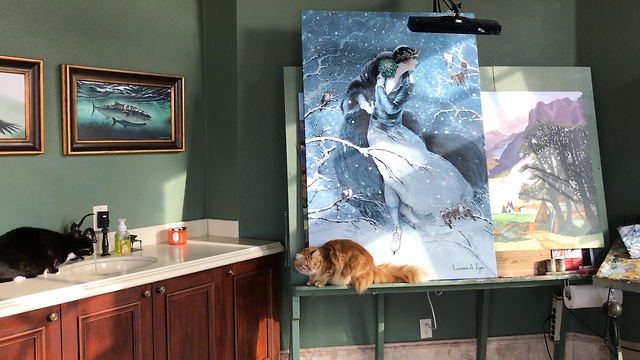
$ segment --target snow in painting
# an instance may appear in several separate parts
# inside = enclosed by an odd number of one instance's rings
[[[604,239],[598,215],[598,205],[583,104],[582,92],[482,92],[482,99],[492,216],[494,229],[496,251],[586,248],[604,247]]]
[[[365,12],[303,11],[301,15],[303,53],[304,127],[309,244],[318,247],[328,240],[346,238],[362,244],[373,256],[377,263],[414,264],[422,266],[432,279],[453,279],[495,277],[496,269],[487,174],[476,41],[474,35],[411,33],[406,25],[409,16],[429,16],[435,14]],[[380,77],[390,67],[391,75]]]

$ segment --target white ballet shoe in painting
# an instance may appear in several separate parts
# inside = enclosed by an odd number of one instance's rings
[[[401,239],[402,231],[400,227],[401,226],[395,225],[393,228],[392,240],[391,245],[391,251],[392,251],[394,255],[399,250],[401,243]]]

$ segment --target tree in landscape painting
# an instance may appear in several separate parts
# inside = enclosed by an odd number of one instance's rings
[[[524,131],[524,143],[521,150],[523,156],[533,155],[533,164],[523,165],[523,170],[532,170],[533,184],[523,184],[519,195],[521,200],[532,199],[549,202],[555,211],[550,231],[566,235],[573,235],[581,232],[577,225],[572,221],[575,214],[580,217],[588,233],[594,230],[600,231],[599,219],[596,213],[596,195],[585,124],[572,125],[567,123],[558,124],[542,120],[531,125]]]

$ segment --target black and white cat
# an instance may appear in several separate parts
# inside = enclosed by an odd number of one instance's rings
[[[74,231],[64,234],[45,229],[28,227],[19,227],[0,236],[0,282],[12,281],[16,277],[20,276],[31,278],[43,274],[46,269],[49,273],[58,273],[58,266],[65,262],[71,253],[77,256],[87,256],[93,254],[93,240],[85,236],[79,231]]]

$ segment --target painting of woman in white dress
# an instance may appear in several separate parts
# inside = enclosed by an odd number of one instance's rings
[[[424,267],[432,279],[492,277],[496,275],[482,126],[479,81],[475,39],[468,35],[411,33],[406,27],[407,13],[377,13],[308,11],[302,13],[303,35],[303,63],[309,240],[312,247],[336,238],[348,238],[360,243],[372,253],[376,262],[412,263]]]

